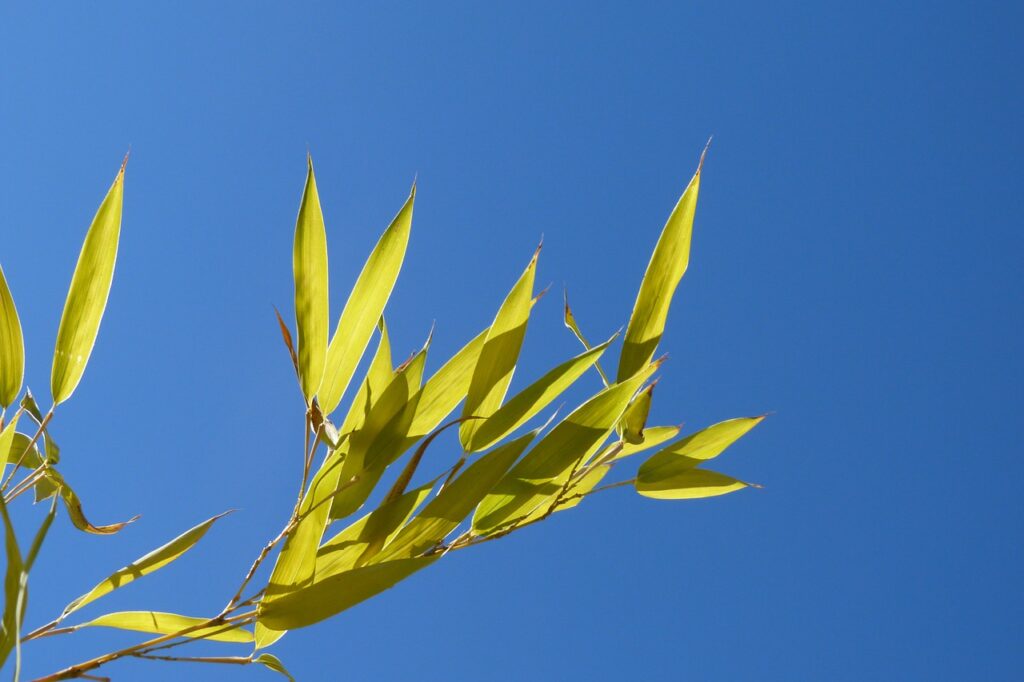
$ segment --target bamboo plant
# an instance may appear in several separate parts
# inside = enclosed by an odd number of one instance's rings
[[[82,628],[105,627],[144,633],[140,642],[64,668],[37,680],[99,679],[97,670],[125,658],[264,666],[292,679],[280,660],[266,650],[284,635],[334,616],[459,551],[501,538],[579,505],[587,496],[625,485],[649,499],[690,499],[721,495],[752,485],[704,466],[762,420],[762,416],[731,419],[682,436],[679,427],[647,425],[660,359],[655,357],[674,292],[687,268],[704,153],[696,171],[668,218],[654,249],[626,327],[614,373],[600,364],[619,335],[591,346],[565,300],[564,324],[581,343],[581,353],[555,366],[509,397],[509,390],[534,304],[539,246],[495,314],[494,321],[429,376],[424,373],[430,343],[395,367],[384,312],[406,254],[416,194],[415,186],[365,262],[331,335],[329,318],[327,237],[312,163],[309,159],[294,235],[294,334],[279,313],[276,318],[300,388],[302,474],[294,507],[285,511],[282,530],[262,548],[223,607],[210,617],[139,610],[107,613],[83,620],[78,613],[118,588],[167,566],[197,544],[224,513],[210,518],[99,581],[46,623],[30,629],[23,623],[30,572],[56,514],[62,507],[73,525],[88,534],[115,534],[133,520],[107,525],[91,524],[72,486],[59,472],[60,450],[52,435],[55,415],[81,381],[99,330],[111,285],[120,235],[125,168],[123,163],[88,229],[57,332],[51,375],[51,407],[44,413],[23,383],[24,349],[19,317],[7,281],[0,268],[0,452],[5,459],[0,498],[7,560],[0,639],[0,664],[13,661],[14,680],[35,639],[71,636]],[[32,540],[16,537],[7,508],[29,491],[47,510]],[[550,414],[553,402],[591,369],[600,375],[603,388],[560,417]],[[420,472],[424,454],[438,436],[449,428],[457,432],[460,448],[443,471]],[[200,640],[222,643],[223,656],[188,656],[187,645]],[[654,451],[632,474],[607,484],[611,473]],[[375,339],[375,348],[363,375],[356,377],[362,358]]]

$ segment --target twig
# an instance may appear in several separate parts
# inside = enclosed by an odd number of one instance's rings
[[[39,426],[36,432],[21,454],[14,467],[0,486],[0,494],[2,494],[8,487],[15,474],[22,464],[25,458],[42,435],[53,416],[55,406],[52,406],[44,417]]]

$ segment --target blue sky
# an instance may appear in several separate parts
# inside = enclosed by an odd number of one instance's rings
[[[130,145],[123,232],[114,290],[86,378],[53,427],[64,450],[63,468],[98,523],[142,513],[141,521],[115,537],[88,537],[58,523],[33,575],[28,624],[42,624],[101,577],[209,515],[237,506],[187,558],[95,605],[88,613],[135,608],[207,614],[224,604],[254,555],[288,517],[300,473],[301,402],[273,320],[272,304],[291,312],[291,241],[308,147],[315,160],[331,250],[332,315],[337,315],[361,262],[419,174],[411,250],[388,312],[397,357],[417,348],[436,319],[431,368],[486,325],[543,233],[539,283],[568,287],[579,322],[596,338],[623,326],[656,236],[711,133],[689,271],[678,292],[662,347],[672,355],[656,394],[654,421],[700,427],[726,418],[772,411],[773,416],[721,458],[718,468],[766,487],[698,502],[658,502],[618,489],[513,537],[449,558],[377,599],[281,641],[274,649],[299,679],[608,680],[1013,679],[1023,665],[1021,451],[1022,155],[1021,10],[1008,3],[587,3],[522,3],[429,6],[253,3],[5,6],[0,10],[0,258],[18,303],[28,347],[28,384],[45,397],[56,324],[87,223]],[[576,351],[554,294],[535,309],[515,387]],[[85,632],[26,645],[26,674],[43,674],[135,637]],[[273,680],[262,670],[135,663],[110,666],[114,679]],[[23,534],[43,510],[17,510]]]

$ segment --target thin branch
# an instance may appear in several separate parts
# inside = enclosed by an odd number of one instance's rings
[[[55,406],[52,406],[43,419],[36,432],[19,457],[14,467],[0,486],[0,494],[6,491],[17,470],[20,468],[25,458],[42,435],[53,416]]]

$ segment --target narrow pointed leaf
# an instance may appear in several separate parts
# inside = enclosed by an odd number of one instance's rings
[[[680,431],[680,426],[658,426],[645,428],[643,432],[643,442],[634,444],[622,442],[619,451],[612,457],[611,461],[615,461],[647,450],[662,444],[676,437]],[[616,445],[612,444],[594,459],[599,460]]]
[[[563,321],[565,325],[581,343],[585,350],[590,350],[592,347],[584,336],[569,305],[567,295],[567,291],[563,291],[563,299],[564,303],[563,312]],[[595,362],[595,367],[605,387],[609,386],[610,382],[599,362]]]
[[[649,387],[640,393],[631,403],[624,414],[619,426],[622,440],[629,444],[638,445],[644,443],[644,431],[651,405],[653,391],[655,384],[652,383]]]
[[[24,351],[22,331],[16,307],[2,268],[0,266],[0,409],[4,409],[14,403],[21,388],[24,374]]]
[[[5,547],[7,563],[4,582],[4,591],[5,603],[2,620],[0,624],[0,665],[2,665],[18,642],[21,617],[21,592],[24,567],[15,532],[8,514],[6,505],[0,496],[0,509],[5,531]]]
[[[530,432],[483,455],[443,490],[385,546],[378,560],[383,561],[415,557],[436,545],[461,524],[485,495],[492,489],[536,436],[538,432]]]
[[[676,287],[686,271],[689,259],[692,228],[700,183],[701,169],[699,165],[697,170],[672,212],[660,236],[642,281],[625,336],[617,374],[619,381],[634,374],[651,361],[662,336],[668,312]]]
[[[163,635],[171,635],[203,624],[210,619],[153,611],[126,611],[106,614],[76,627],[105,627]],[[253,642],[253,634],[239,626],[227,624],[197,629],[181,636],[196,639],[203,639],[221,642],[247,644]]]
[[[547,406],[560,395],[594,364],[615,338],[615,337],[555,367],[535,382],[513,397],[484,422],[473,435],[467,451],[473,452],[486,449],[516,429]]]
[[[434,430],[455,408],[466,396],[474,370],[487,337],[487,330],[479,334],[461,349],[430,378],[423,387],[410,431],[415,436],[424,436]]]
[[[635,392],[658,367],[652,364],[632,378],[602,390],[575,410],[540,440],[534,448],[502,479],[491,493],[487,495],[478,507],[473,518],[474,533],[484,534],[522,519],[544,501],[557,494],[568,480],[575,466],[600,446],[612,431]]]
[[[748,484],[723,474],[703,469],[690,468],[679,470],[662,469],[655,475],[648,476],[643,480],[637,479],[636,491],[643,496],[658,499],[693,499],[711,497],[730,493],[748,486]]]
[[[319,397],[324,414],[330,414],[338,405],[367,346],[375,325],[382,314],[393,289],[403,262],[410,233],[415,195],[415,185],[407,201],[381,237],[363,268],[349,296],[329,346],[324,378]]]
[[[3,439],[9,436],[10,440],[4,462],[8,464],[15,464],[20,460],[23,467],[33,469],[41,465],[43,461],[37,446],[31,443],[31,438],[25,434],[13,432],[14,423],[12,421],[10,434],[0,436],[0,446]]]
[[[325,225],[319,199],[311,157],[307,157],[307,176],[296,224],[293,253],[293,268],[295,287],[295,305],[298,348],[297,354],[300,383],[307,404],[316,395],[324,375],[329,329],[328,260]]]
[[[393,501],[379,507],[350,525],[321,546],[318,551],[315,574],[318,580],[353,569],[371,557],[365,555],[372,542],[379,538],[385,540],[395,534],[428,496],[432,489],[430,484],[410,491]]]
[[[275,630],[284,630],[305,627],[324,620],[364,601],[390,588],[402,580],[433,563],[439,557],[431,556],[373,564],[332,576],[296,591],[266,605],[261,611],[261,622]]]
[[[501,306],[489,330],[475,367],[467,394],[462,416],[484,418],[489,417],[500,407],[512,378],[524,338],[532,304],[536,265],[539,254],[539,246],[526,268]],[[464,448],[468,449],[481,422],[477,420],[469,420],[460,425],[460,439]]]
[[[652,456],[639,468],[638,475],[640,481],[653,481],[680,471],[694,467],[717,456],[764,419],[763,416],[747,418],[737,418],[724,421],[687,436],[667,446]]]
[[[87,233],[72,279],[58,331],[51,375],[51,391],[56,405],[70,397],[80,382],[94,345],[110,291],[118,247],[122,212],[124,168],[123,164],[112,186],[100,206]]]
[[[114,534],[137,519],[138,515],[126,521],[105,525],[93,525],[86,517],[83,510],[81,500],[55,468],[46,468],[45,477],[57,491],[65,505],[73,525],[80,530],[93,534],[102,535]]]
[[[207,532],[213,523],[230,512],[225,512],[204,521],[160,547],[150,552],[122,568],[98,584],[88,592],[74,600],[64,609],[62,618],[101,597],[167,565],[181,556],[195,545]]]

